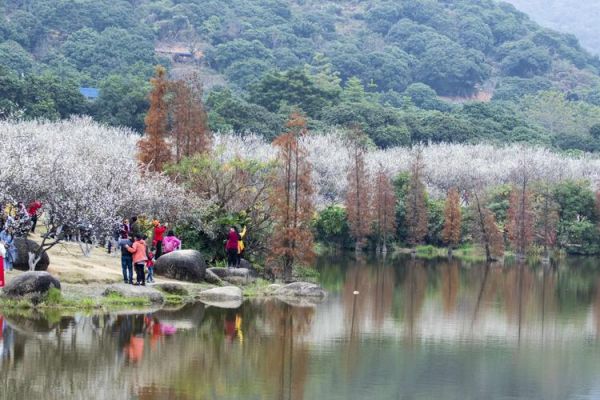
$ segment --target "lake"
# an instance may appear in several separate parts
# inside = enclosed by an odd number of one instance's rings
[[[600,267],[597,259],[567,259],[548,267],[523,265],[498,266],[443,260],[424,261],[407,258],[356,260],[352,257],[321,257],[317,263],[322,285],[330,292],[327,300],[313,307],[288,304],[275,299],[249,299],[238,309],[221,309],[197,303],[175,310],[163,310],[150,314],[113,314],[75,317],[6,315],[1,317],[0,358],[0,399],[400,399],[600,399]]]

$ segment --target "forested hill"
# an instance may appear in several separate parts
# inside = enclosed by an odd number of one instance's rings
[[[291,106],[299,106],[309,115],[313,128],[360,123],[377,145],[387,146],[424,141],[474,142],[483,140],[499,142],[523,141],[568,149],[600,150],[600,129],[600,61],[582,49],[575,37],[544,29],[510,5],[489,0],[320,1],[306,0],[208,0],[156,1],[134,0],[0,0],[3,10],[0,27],[0,115],[58,118],[74,113],[89,113],[101,121],[142,130],[149,78],[156,63],[166,64],[176,77],[197,70],[207,85],[207,99],[211,128],[221,130],[254,131],[270,137],[278,132]],[[79,86],[99,87],[101,96],[92,103],[81,100]]]
[[[600,54],[600,1],[593,0],[506,0],[515,6],[520,10],[527,13],[536,21],[543,25],[562,32],[567,32],[575,34],[580,40],[583,46],[591,51],[595,54]]]

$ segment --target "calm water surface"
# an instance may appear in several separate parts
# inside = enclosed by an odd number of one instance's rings
[[[0,343],[0,399],[407,399],[600,399],[600,260],[586,259],[567,260],[549,268],[525,266],[489,267],[456,261],[364,260],[322,258],[318,263],[322,284],[331,292],[326,301],[314,307],[300,307],[273,299],[247,301],[238,309],[221,309],[200,304],[143,315],[108,315],[68,318],[3,316]]]

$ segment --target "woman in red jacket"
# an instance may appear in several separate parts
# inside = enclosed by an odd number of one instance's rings
[[[156,248],[155,259],[158,259],[163,253],[163,249],[162,247],[163,243],[164,235],[167,229],[166,225],[161,225],[158,220],[154,220],[153,223],[154,227],[153,244]]]
[[[238,246],[239,236],[235,229],[236,228],[231,227],[229,232],[228,237],[226,244],[226,249],[228,260],[228,267],[235,267],[237,264],[238,250]]]

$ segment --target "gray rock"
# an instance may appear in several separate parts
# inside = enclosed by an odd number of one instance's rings
[[[228,276],[228,268],[224,268],[212,267],[213,268],[209,268],[206,270],[211,272],[220,278],[224,278]]]
[[[61,289],[60,281],[48,273],[43,271],[24,272],[11,280],[3,289],[3,296],[12,299],[19,299],[24,298],[29,299],[35,303],[42,301],[44,297],[51,288]]]
[[[250,262],[245,259],[241,259],[240,261],[239,268],[241,269],[245,269],[254,271],[254,270]]]
[[[319,298],[321,299],[326,297],[326,292],[318,285],[313,283],[305,282],[294,282],[276,289],[273,293],[274,296],[285,298],[295,298],[302,297]]]
[[[253,270],[245,268],[209,268],[206,270],[213,273],[223,280],[236,284],[244,284],[254,280],[255,274]]]
[[[223,282],[219,276],[217,275],[210,268],[206,270],[205,277],[205,281],[212,284],[219,285],[219,286],[223,285]]]
[[[128,298],[145,298],[154,303],[162,304],[164,301],[164,297],[162,293],[156,289],[146,286],[138,286],[120,283],[110,285],[103,293],[103,296],[108,296],[112,294],[117,294],[123,297]]]
[[[243,300],[241,299],[237,299],[239,300],[216,301],[202,300],[202,303],[208,306],[224,309],[237,309],[242,306]]]
[[[16,260],[13,265],[14,268],[21,271],[29,271],[29,251],[34,253],[39,249],[39,245],[34,241],[23,238],[15,238],[14,243],[15,243],[16,251],[17,255]],[[47,271],[50,261],[48,254],[44,251],[39,262],[37,264],[35,270],[38,271]]]
[[[174,279],[191,282],[201,282],[205,280],[206,265],[205,261],[201,253],[195,250],[179,250],[161,256],[156,262],[154,268],[157,275],[163,276]]]
[[[239,287],[233,286],[226,286],[224,287],[214,288],[199,293],[198,298],[202,301],[210,301],[217,302],[221,301],[242,300],[243,296],[242,291]]]
[[[161,284],[154,285],[154,287],[168,294],[183,296],[187,296],[189,293],[182,285],[175,283],[159,283]]]
[[[263,293],[267,295],[273,294],[276,291],[282,287],[284,286],[280,284],[270,284],[264,289]]]

